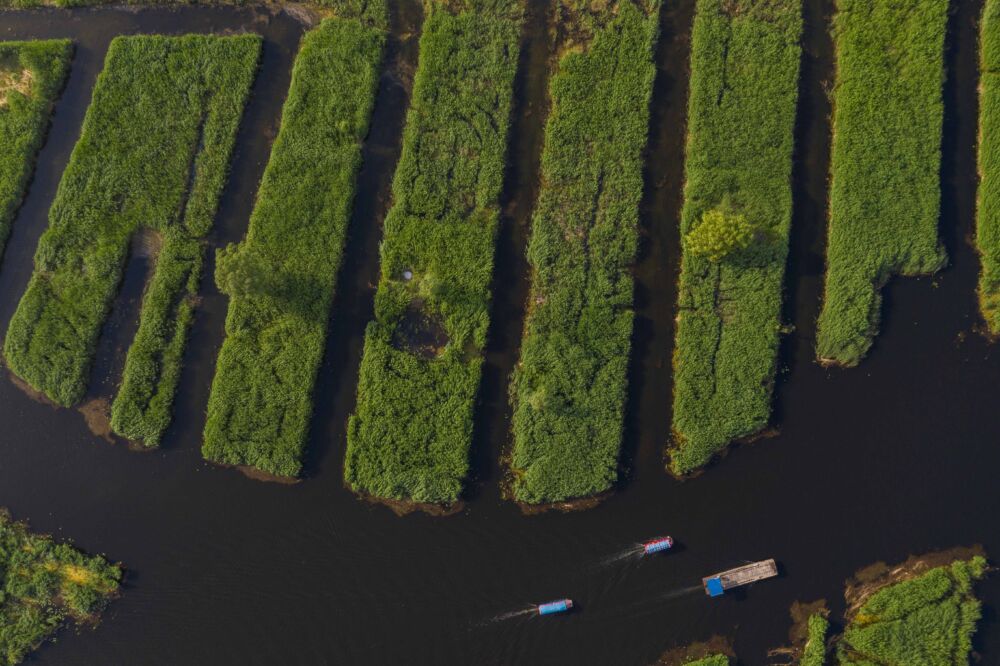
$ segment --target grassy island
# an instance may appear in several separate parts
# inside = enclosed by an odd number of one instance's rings
[[[976,243],[981,256],[982,266],[979,284],[979,299],[981,312],[992,335],[1000,335],[1000,0],[986,0],[981,24],[980,111],[979,151],[978,155],[980,180],[978,194]]]
[[[449,504],[458,499],[469,464],[473,409],[480,382],[482,358],[489,321],[490,293],[499,197],[503,181],[514,76],[518,59],[523,8],[518,0],[429,0],[420,44],[419,63],[404,134],[402,153],[393,181],[393,205],[385,221],[381,253],[381,276],[375,299],[375,319],[367,326],[355,412],[349,420],[345,480],[354,491],[375,497],[406,502]]]
[[[674,445],[670,467],[675,474],[686,474],[702,466],[731,441],[758,432],[768,424],[779,343],[783,283],[792,210],[791,175],[800,63],[801,0],[699,0],[693,31],[684,200],[681,223],[683,250],[679,293],[673,416]]]
[[[629,270],[636,253],[639,202],[643,192],[642,157],[647,138],[650,100],[655,72],[653,53],[659,30],[659,0],[621,0],[603,4],[598,11],[579,8],[573,0],[561,0],[561,31],[584,41],[561,44],[563,54],[550,82],[551,113],[546,125],[539,199],[533,218],[528,253],[532,271],[530,296],[520,360],[512,380],[514,450],[512,460],[514,498],[525,503],[544,503],[583,497],[608,490],[617,480],[633,316],[633,278]]]
[[[281,127],[262,181],[245,241],[219,255],[217,282],[231,296],[224,340],[209,400],[203,452],[207,459],[230,464],[249,465],[274,475],[295,476],[299,473],[312,410],[313,391],[326,340],[329,316],[361,164],[361,145],[366,135],[374,105],[385,42],[385,2],[370,25],[369,17],[328,19],[305,36],[294,67]]]
[[[847,626],[838,647],[839,664],[858,666],[918,664],[925,666],[965,666],[972,649],[972,638],[981,615],[981,603],[974,597],[973,584],[985,575],[988,563],[982,556],[976,556],[969,560],[959,560],[878,589],[865,598],[849,612]]]
[[[866,354],[879,327],[882,285],[893,275],[931,274],[943,267],[947,258],[938,238],[941,145],[943,113],[944,45],[948,0],[837,0],[834,36],[837,58],[831,165],[830,215],[824,302],[818,323],[817,356],[824,362],[855,366]]]
[[[45,138],[56,99],[62,88],[68,72],[72,51],[72,44],[68,39],[24,42],[0,42],[0,251],[1,255],[32,173],[36,156]]]
[[[56,543],[49,537],[31,534],[24,525],[13,521],[5,511],[0,511],[0,580],[2,584],[0,595],[0,660],[7,665],[17,664],[68,621],[84,624],[94,624],[110,599],[118,594],[122,570],[99,556],[87,556],[65,543]]]
[[[83,397],[100,330],[115,298],[130,251],[147,254],[156,267],[143,299],[138,333],[129,350],[122,382],[112,408],[112,425],[118,434],[155,446],[169,422],[185,340],[202,263],[202,238],[211,228],[239,122],[256,70],[260,47],[260,37],[247,35],[231,37],[196,36],[176,37],[138,36],[113,39],[80,135],[49,212],[49,225],[35,254],[35,271],[8,328],[4,349],[10,369],[59,405],[70,406]]]

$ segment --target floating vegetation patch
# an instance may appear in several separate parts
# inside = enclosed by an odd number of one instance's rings
[[[699,0],[693,29],[684,204],[681,221],[682,255],[674,368],[673,425],[674,440],[669,467],[676,474],[687,474],[703,466],[732,441],[758,433],[768,425],[780,338],[783,284],[792,211],[791,173],[801,54],[801,0]]]
[[[512,381],[514,449],[512,459],[513,495],[518,501],[535,504],[559,502],[605,492],[617,481],[633,317],[633,277],[629,269],[636,254],[640,199],[643,191],[642,159],[648,131],[650,99],[656,72],[653,57],[659,29],[659,4],[625,0],[604,3],[588,29],[589,42],[563,54],[550,83],[552,110],[546,125],[539,197],[527,253],[532,267],[531,290],[520,359]],[[559,2],[561,13],[578,11],[578,2]]]
[[[72,50],[71,42],[67,40],[21,42],[0,42],[0,256],[34,168],[34,162],[44,140],[55,101],[68,73]]]
[[[296,61],[279,131],[262,181],[246,239],[218,254],[215,282],[230,299],[225,339],[220,353],[209,399],[203,453],[207,459],[234,465],[248,465],[268,474],[290,477],[298,476],[313,408],[313,392],[326,341],[329,317],[339,272],[361,164],[361,149],[373,110],[386,38],[384,26],[372,27],[359,18],[331,18],[305,35]],[[384,3],[368,2],[365,10],[378,14]]]
[[[4,348],[10,369],[57,404],[69,406],[82,399],[102,324],[108,315],[119,286],[133,236],[147,226],[163,235],[154,272],[143,299],[139,328],[127,356],[121,386],[112,406],[112,428],[123,436],[155,447],[168,425],[202,263],[202,239],[211,228],[242,112],[256,71],[261,39],[253,34],[230,37],[200,36],[171,37],[145,36],[119,37],[112,41],[80,134],[49,213],[49,227],[41,238],[35,258],[35,270],[9,326]]]
[[[978,293],[981,311],[991,334],[1000,335],[1000,0],[986,0],[981,23],[980,106],[979,149],[978,154],[980,179],[978,193],[976,244],[979,250],[982,264]]]
[[[118,595],[122,571],[119,566],[111,564],[101,557],[85,555],[68,544],[54,542],[50,537],[31,534],[24,524],[14,522],[6,511],[0,510],[0,580],[2,584],[0,595],[0,659],[5,664],[17,664],[68,621],[94,625],[110,599]]]
[[[837,76],[833,94],[834,109],[826,283],[822,310],[818,321],[817,354],[822,362],[856,366],[868,351],[880,326],[882,285],[893,275],[932,274],[944,266],[947,258],[938,236],[945,38],[949,0],[838,0],[833,34],[837,60]]]
[[[975,556],[968,560],[961,560],[912,576],[918,569],[899,568],[891,574],[895,581],[870,593],[861,587],[860,599],[848,597],[851,608],[846,629],[838,646],[839,663],[844,665],[867,666],[891,666],[899,664],[920,664],[924,666],[956,666],[967,664],[972,648],[972,638],[981,615],[981,605],[974,595],[973,584],[987,572],[987,562],[983,556]]]
[[[375,319],[367,325],[356,409],[349,422],[345,478],[352,490],[376,498],[414,503],[455,504],[469,468],[473,410],[481,379],[482,352],[486,343],[499,199],[504,175],[515,71],[518,63],[523,7],[519,0],[426,1],[426,16],[420,41],[419,64],[404,132],[402,152],[393,181],[393,205],[385,221],[381,253],[381,277],[375,299]],[[397,347],[403,315],[417,295],[424,315],[440,322],[447,336],[447,346],[432,358]],[[423,277],[410,282],[399,278],[406,270]]]

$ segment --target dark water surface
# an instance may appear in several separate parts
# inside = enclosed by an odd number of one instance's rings
[[[351,411],[363,334],[378,273],[377,250],[416,54],[420,15],[410,4],[397,14],[331,324],[330,345],[321,374],[305,481],[291,486],[259,483],[202,462],[199,451],[208,389],[221,336],[226,303],[206,279],[172,428],[161,451],[140,455],[91,435],[79,413],[35,403],[7,381],[0,381],[0,503],[32,526],[127,564],[127,587],[94,631],[66,632],[34,658],[39,664],[646,664],[668,648],[720,634],[731,637],[744,665],[765,664],[767,650],[785,643],[791,602],[827,598],[835,614],[842,609],[843,580],[867,563],[960,544],[981,543],[999,559],[1000,351],[976,333],[976,256],[969,243],[974,221],[978,0],[958,0],[950,27],[941,227],[952,264],[936,279],[896,280],[887,288],[884,326],[870,358],[854,370],[826,370],[813,363],[814,324],[822,286],[826,211],[832,47],[827,32],[833,0],[809,0],[795,179],[796,199],[787,317],[796,327],[784,348],[775,419],[781,435],[738,448],[700,478],[680,483],[663,472],[663,449],[669,438],[672,345],[689,42],[693,0],[665,2],[643,209],[643,245],[637,276],[637,318],[623,481],[618,493],[590,512],[526,516],[499,496],[502,469],[495,460],[507,444],[506,376],[516,359],[527,283],[523,253],[534,194],[545,99],[547,5],[534,2],[522,64],[495,284],[497,296],[474,453],[474,479],[465,511],[453,517],[405,516],[359,501],[342,487],[344,424]],[[0,271],[0,330],[4,330],[31,271],[32,255],[110,39],[116,34],[257,31],[265,37],[263,65],[247,112],[213,243],[241,238],[275,131],[302,27],[287,15],[258,9],[187,8],[10,12],[0,14],[0,39],[69,36],[79,45],[70,78]],[[709,572],[772,555],[781,562],[783,577],[717,601],[692,588]],[[987,663],[1000,663],[1000,576],[979,588],[988,608],[975,644]],[[632,543],[666,532],[679,539],[677,551],[648,561],[612,560]],[[497,619],[530,603],[571,596],[581,609],[567,617]],[[111,338],[135,325],[137,291],[127,280]],[[118,365],[109,366],[92,392],[109,397]]]

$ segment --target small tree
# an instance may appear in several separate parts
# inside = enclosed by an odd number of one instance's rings
[[[758,230],[742,214],[731,212],[722,208],[715,208],[704,213],[699,223],[686,235],[684,242],[687,250],[695,255],[704,257],[713,262],[718,262],[735,252],[747,249],[754,242]]]
[[[273,295],[273,289],[267,268],[262,260],[249,252],[241,251],[237,244],[231,244],[217,252],[215,275],[216,285],[221,292],[233,297],[260,295]]]

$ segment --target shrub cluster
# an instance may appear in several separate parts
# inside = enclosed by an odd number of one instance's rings
[[[979,284],[979,298],[981,311],[992,335],[1000,334],[1000,0],[986,0],[981,25],[980,114],[980,143],[978,156],[980,179],[978,194],[976,243],[981,255],[982,266]]]
[[[210,396],[203,448],[205,458],[226,463],[251,465],[274,475],[296,476],[299,472],[312,409],[313,391],[326,340],[328,322],[361,163],[361,145],[367,133],[376,93],[386,34],[355,19],[330,18],[305,35],[296,61],[279,131],[259,191],[246,240],[219,253],[215,281],[231,297],[225,335]]]
[[[54,401],[67,406],[82,399],[99,333],[117,292],[133,235],[144,228],[146,250],[155,256],[155,272],[143,300],[139,330],[129,350],[121,386],[112,409],[112,425],[120,434],[155,446],[168,422],[201,262],[200,240],[211,228],[239,122],[257,66],[261,40],[256,35],[228,37],[198,36],[174,37],[140,36],[113,39],[78,140],[49,213],[50,223],[36,251],[34,273],[12,319],[5,342],[6,360],[13,371]]]
[[[684,241],[679,291],[678,324],[674,360],[675,376],[671,470],[680,475],[701,467],[732,440],[758,432],[768,423],[780,333],[782,292],[792,208],[791,175],[800,62],[801,0],[699,0],[693,29],[685,188],[680,232]]]
[[[87,556],[67,544],[57,544],[48,537],[31,534],[23,524],[14,522],[5,511],[0,511],[0,661],[10,666],[19,663],[67,620],[94,624],[110,599],[118,594],[122,569],[98,556]]]
[[[486,343],[498,202],[503,180],[514,77],[518,60],[522,9],[519,0],[433,0],[427,3],[413,96],[404,133],[402,154],[393,180],[393,206],[385,222],[381,254],[381,277],[375,299],[375,319],[367,326],[355,414],[350,418],[344,478],[353,490],[382,498],[448,504],[458,498],[468,469],[473,408],[480,381],[483,348]],[[420,342],[447,338],[446,344],[430,346]]]
[[[0,255],[3,249],[32,172],[35,158],[44,140],[55,101],[64,84],[72,54],[72,44],[68,39],[24,42],[0,42]]]
[[[527,253],[532,267],[532,282],[520,362],[514,373],[512,388],[514,446],[512,462],[515,499],[530,503],[551,502],[590,495],[608,489],[617,478],[633,317],[633,278],[628,268],[634,260],[637,242],[638,209],[643,189],[642,160],[648,130],[649,106],[655,72],[653,54],[659,28],[659,2],[646,7],[634,0],[620,0],[603,6],[611,20],[599,21],[589,44],[563,55],[549,85],[553,109],[547,123],[542,161],[542,184]]]
[[[834,36],[837,58],[837,79],[834,92],[833,143],[831,161],[831,187],[825,294],[818,325],[817,355],[821,360],[854,366],[865,356],[878,330],[881,305],[880,288],[893,274],[910,275],[934,273],[947,262],[938,237],[941,141],[943,112],[944,44],[949,2],[945,0],[837,0]]]
[[[891,664],[920,664],[926,666],[956,666],[967,664],[972,648],[972,638],[981,615],[981,604],[973,594],[973,583],[984,576],[987,568],[986,560],[978,556],[968,561],[957,561],[949,566],[938,567],[916,578],[886,587],[873,594],[863,605],[848,625],[839,646],[839,663],[844,665]]]

